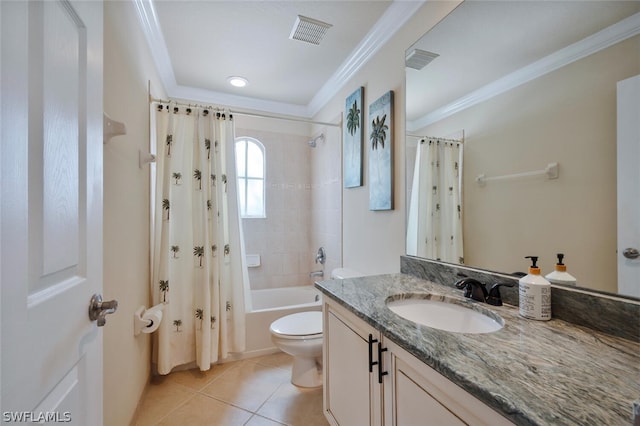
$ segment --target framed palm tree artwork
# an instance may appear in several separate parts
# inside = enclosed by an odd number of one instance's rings
[[[370,210],[393,210],[393,126],[393,91],[388,91],[369,106],[368,168],[370,193],[369,200]]]
[[[349,188],[358,187],[363,185],[362,151],[363,143],[363,109],[364,87],[360,87],[346,98],[345,106],[346,116],[345,122],[344,149],[343,157],[344,161],[344,187]]]

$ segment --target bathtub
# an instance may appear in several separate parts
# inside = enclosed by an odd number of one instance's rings
[[[278,350],[272,342],[269,329],[271,323],[277,319],[292,313],[322,309],[322,297],[320,292],[312,286],[298,286],[269,289],[251,290],[251,305],[246,314],[246,349],[243,357],[248,358],[277,352]]]

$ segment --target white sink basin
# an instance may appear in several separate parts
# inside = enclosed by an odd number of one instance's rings
[[[393,296],[387,300],[387,305],[390,310],[405,319],[429,327],[451,332],[480,334],[494,332],[501,329],[504,325],[504,321],[501,317],[489,310],[478,306],[469,307],[464,305],[464,301],[449,297],[435,294],[420,294],[416,295],[403,295]]]

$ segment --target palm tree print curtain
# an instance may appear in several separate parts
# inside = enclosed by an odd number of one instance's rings
[[[442,139],[423,140],[418,144],[413,179],[407,230],[407,252],[417,256],[455,263],[464,263],[463,252],[462,217],[462,144]]]
[[[202,108],[154,104],[152,110],[154,136],[157,146],[153,248],[152,294],[154,304],[164,304],[163,317],[159,330],[154,335],[154,358],[159,374],[168,374],[174,366],[195,362],[202,371],[208,370],[211,364],[226,357],[230,353],[244,350],[245,340],[243,288],[247,276],[244,264],[241,223],[239,218],[235,171],[233,119],[230,113]]]

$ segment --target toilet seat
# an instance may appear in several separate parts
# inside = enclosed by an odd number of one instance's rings
[[[287,315],[273,322],[270,326],[270,332],[278,337],[286,339],[305,339],[322,338],[322,312],[318,311],[308,311]]]

